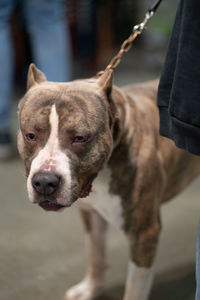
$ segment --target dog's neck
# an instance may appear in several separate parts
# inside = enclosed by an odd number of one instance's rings
[[[134,152],[134,156],[136,156],[138,152],[140,145],[140,134],[134,134],[137,132],[142,130],[138,124],[140,123],[136,121],[140,118],[140,113],[138,109],[134,100],[121,89],[114,86],[112,90],[111,96],[110,96],[115,107],[115,115],[113,127],[114,149],[118,146],[122,144],[127,147],[129,147],[131,143],[135,142],[132,140],[137,137],[137,142],[135,143]]]

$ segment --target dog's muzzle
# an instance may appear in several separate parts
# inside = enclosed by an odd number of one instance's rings
[[[38,172],[33,176],[32,181],[32,186],[35,192],[38,196],[39,201],[38,202],[39,206],[40,206],[44,209],[50,211],[57,211],[65,207],[65,206],[60,204],[55,201],[56,197],[55,196],[61,184],[61,177],[58,175],[54,173],[50,172]]]
[[[69,207],[79,198],[84,198],[88,196],[92,190],[92,185],[93,181],[97,174],[96,173],[91,176],[90,177],[87,182],[83,185],[81,189],[77,186],[77,190],[80,189],[79,192],[73,191],[70,195],[70,189],[68,195],[64,192],[63,185],[63,177],[58,174],[54,172],[41,172],[41,171],[34,174],[31,180],[31,183],[34,194],[32,202],[37,204],[45,210],[52,211],[60,211],[64,208]]]

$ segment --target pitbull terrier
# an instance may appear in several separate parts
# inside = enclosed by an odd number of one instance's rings
[[[100,78],[61,83],[47,81],[43,73],[32,64],[29,68],[27,90],[19,105],[19,123],[18,144],[19,152],[24,162],[27,176],[27,188],[30,201],[49,211],[60,211],[76,202],[80,209],[87,236],[89,255],[89,266],[83,281],[67,291],[64,300],[91,300],[101,293],[103,285],[103,275],[106,267],[105,248],[105,237],[107,221],[123,231],[129,244],[130,252],[130,258],[123,300],[146,300],[149,294],[153,277],[153,264],[161,228],[160,213],[160,205],[181,192],[200,172],[200,158],[175,147],[172,141],[163,137],[159,136],[159,115],[156,103],[157,81],[127,86],[120,89],[112,85],[112,70],[106,70]]]

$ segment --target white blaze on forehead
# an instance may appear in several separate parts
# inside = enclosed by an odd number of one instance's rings
[[[56,111],[55,103],[51,109],[49,117],[50,129],[50,135],[44,148],[40,150],[36,157],[33,160],[31,166],[30,173],[27,180],[27,185],[29,196],[31,201],[34,201],[33,196],[34,191],[31,182],[32,177],[38,172],[54,172],[62,177],[64,181],[64,188],[67,192],[69,194],[71,183],[71,174],[69,160],[68,156],[60,149],[59,141],[58,137],[59,123],[59,117]]]
[[[58,132],[59,120],[58,113],[57,115],[55,104],[54,104],[51,109],[51,112],[49,118],[49,124],[50,122],[51,130],[50,135],[47,143],[50,149],[51,146],[53,148],[51,149],[52,151],[55,147],[55,142],[58,143]]]

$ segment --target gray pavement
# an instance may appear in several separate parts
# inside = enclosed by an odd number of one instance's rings
[[[29,203],[26,192],[25,175],[22,163],[18,157],[6,162],[0,162],[0,198],[1,202],[0,219],[0,300],[45,300],[61,300],[65,290],[82,278],[86,264],[83,234],[80,219],[75,207],[68,209],[61,213],[45,212],[33,204]],[[200,179],[197,179],[188,189],[171,202],[164,205],[162,209],[163,228],[156,263],[156,276],[150,300],[189,300],[194,299],[195,287],[195,250],[196,236],[200,211],[199,191]],[[128,257],[128,250],[126,241],[122,233],[111,227],[108,236],[108,247],[109,267],[107,271],[105,290],[99,300],[122,300]],[[115,83],[120,84],[127,83],[143,79],[154,78],[158,75],[158,71],[142,74],[128,70],[116,73]],[[16,110],[14,106],[13,133],[16,129]]]

